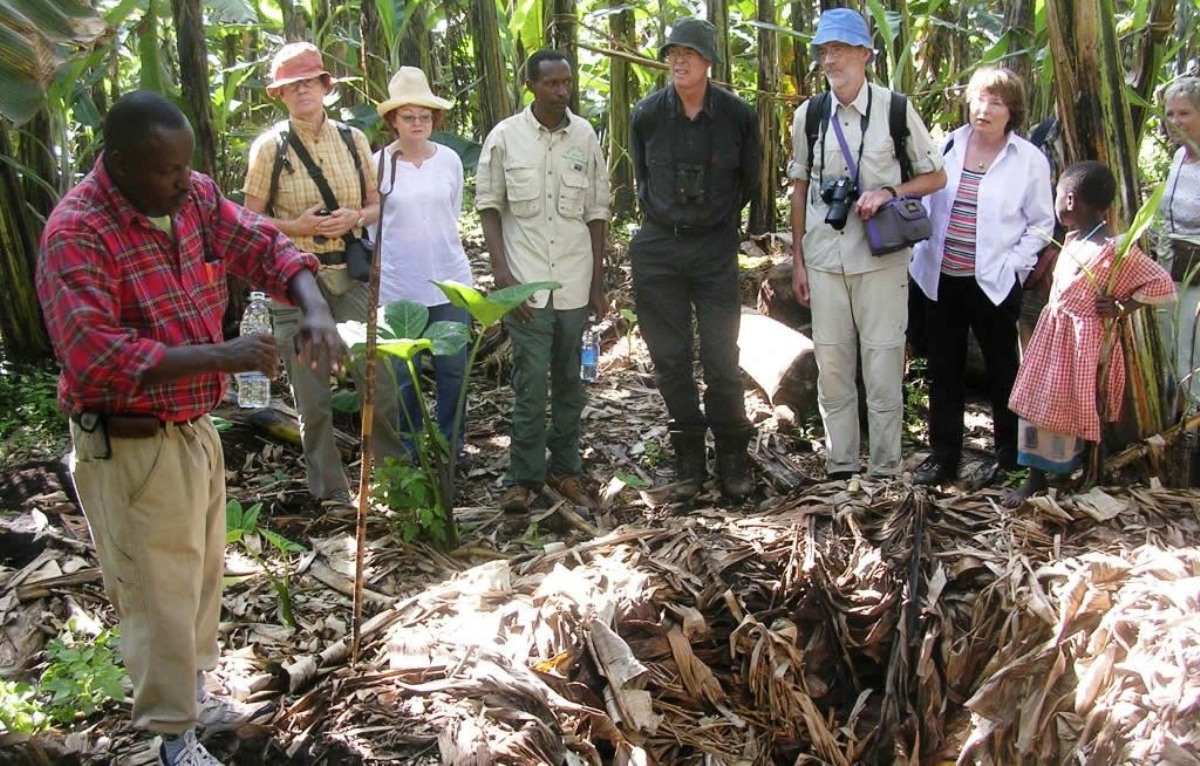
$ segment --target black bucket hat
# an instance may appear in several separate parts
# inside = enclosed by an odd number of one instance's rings
[[[713,24],[705,20],[697,18],[687,18],[676,21],[673,25],[667,42],[659,48],[659,58],[665,60],[669,48],[673,46],[682,46],[690,48],[696,51],[706,60],[711,63],[718,63],[720,59],[717,55],[715,41],[716,30]]]

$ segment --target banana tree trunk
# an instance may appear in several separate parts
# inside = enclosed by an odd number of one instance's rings
[[[216,148],[209,83],[208,53],[201,0],[172,0],[172,10],[178,47],[180,80],[183,100],[194,130],[195,138],[194,165],[198,171],[214,177],[216,169]]]
[[[1066,147],[1067,161],[1096,160],[1108,165],[1118,180],[1118,194],[1113,211],[1113,219],[1119,230],[1125,228],[1138,207],[1137,136],[1133,128],[1126,96],[1124,76],[1120,63],[1123,59],[1116,36],[1113,0],[1061,0],[1046,4],[1049,39],[1055,77],[1055,88]]]
[[[21,181],[15,169],[8,163],[0,163],[0,283],[5,286],[4,300],[0,301],[0,336],[7,361],[38,362],[52,358],[52,349],[44,325],[34,283],[37,243],[40,232],[23,194]],[[13,157],[13,129],[6,120],[0,119],[0,155]]]
[[[561,52],[567,57],[577,78],[579,73],[578,60],[576,4],[575,0],[546,0],[544,4],[545,38],[548,46]],[[576,86],[572,91],[569,107],[573,113],[579,114],[579,90]]]
[[[804,37],[792,37],[789,42],[792,48],[792,54],[790,72],[795,84],[797,93],[804,97],[821,89],[820,75],[816,74],[810,79],[811,60],[808,41],[813,29],[810,3],[797,0],[790,4],[790,28]]]
[[[1004,65],[1015,73],[1022,82],[1030,82],[1032,71],[1032,61],[1031,50],[1035,42],[1034,22],[1035,0],[1004,0],[1004,31],[1009,37],[1009,55]]]
[[[1158,84],[1161,67],[1167,46],[1175,41],[1171,37],[1173,23],[1176,13],[1176,0],[1150,0],[1148,11],[1148,24],[1140,33],[1134,45],[1130,80],[1134,90],[1145,103],[1154,103],[1154,88]],[[1146,109],[1138,104],[1130,103],[1131,122],[1136,134],[1134,146],[1140,146],[1146,125]]]
[[[716,27],[716,50],[719,61],[713,62],[711,77],[719,82],[726,83],[731,83],[731,51],[729,31],[729,5],[728,0],[706,0],[707,19]]]
[[[775,25],[775,8],[773,0],[757,0],[757,19],[763,26],[758,29],[758,67],[756,104],[762,157],[759,187],[751,203],[749,229],[752,234],[760,234],[774,230],[777,216],[776,199],[779,180],[779,159],[780,149],[779,118],[773,96],[779,89],[777,34],[770,28]]]
[[[436,82],[439,78],[433,68],[426,8],[423,2],[410,3],[404,25],[400,44],[402,65],[416,66],[426,73],[431,82]]]
[[[608,156],[610,183],[612,192],[612,213],[614,218],[626,218],[633,215],[636,201],[630,150],[630,126],[631,106],[637,101],[637,94],[629,62],[621,56],[610,57],[610,86],[608,110]],[[609,16],[610,33],[617,48],[624,51],[635,51],[633,14],[623,0],[609,0],[610,8],[616,9]]]
[[[486,135],[497,123],[511,115],[513,106],[508,96],[508,70],[503,53],[497,8],[495,0],[470,0],[472,35],[477,70],[478,86],[475,90],[478,99],[481,135]]]
[[[360,42],[359,57],[359,67],[365,78],[363,89],[370,101],[376,103],[385,99],[387,94],[387,84],[390,76],[389,67],[388,46],[376,0],[364,0],[361,4],[361,12],[358,29]]]

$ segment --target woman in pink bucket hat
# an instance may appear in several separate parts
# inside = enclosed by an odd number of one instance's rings
[[[251,149],[244,188],[246,208],[267,215],[302,249],[314,253],[322,263],[317,279],[336,321],[366,321],[370,308],[367,282],[351,278],[347,255],[378,216],[379,198],[375,166],[367,137],[358,129],[327,118],[324,104],[335,83],[317,48],[306,41],[283,45],[271,62],[267,93],[283,103],[289,115],[257,138]],[[347,506],[351,503],[349,484],[334,437],[328,369],[312,369],[297,362],[291,341],[300,328],[298,310],[281,304],[271,305],[275,336],[284,358],[298,413],[310,493],[326,507]],[[392,376],[381,366],[377,377],[379,401],[374,415],[373,446],[378,459],[401,456],[398,404]],[[362,365],[351,367],[357,385],[362,386]]]
[[[452,102],[434,94],[422,69],[403,66],[390,81],[388,98],[378,104],[378,113],[396,134],[396,140],[384,148],[380,190],[384,196],[380,249],[381,265],[380,298],[384,304],[406,299],[428,307],[430,321],[454,321],[470,324],[467,312],[451,305],[431,280],[472,284],[472,273],[457,230],[463,199],[463,165],[456,152],[430,140]],[[460,419],[458,434],[454,433],[459,390],[466,374],[467,349],[455,355],[434,357],[437,424],[447,444],[457,450],[462,448],[464,427]],[[401,428],[407,445],[422,428],[422,414],[416,400],[415,386],[404,363],[396,366],[401,401]]]

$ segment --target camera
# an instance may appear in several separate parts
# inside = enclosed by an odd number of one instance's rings
[[[850,205],[857,200],[859,193],[855,183],[849,177],[842,177],[825,182],[820,191],[822,200],[829,206],[824,222],[839,231],[844,228],[848,217]]]

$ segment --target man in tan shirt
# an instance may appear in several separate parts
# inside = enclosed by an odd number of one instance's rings
[[[360,237],[379,214],[378,184],[369,144],[363,132],[327,119],[323,101],[334,85],[317,48],[304,42],[285,45],[273,59],[268,93],[282,101],[290,116],[257,138],[251,149],[245,187],[245,207],[266,215],[303,250],[314,253],[321,262],[318,281],[336,321],[366,321],[370,309],[367,283],[349,279],[343,256],[347,232]],[[279,304],[272,305],[273,328],[286,366],[298,412],[310,493],[328,506],[350,504],[349,483],[334,439],[329,368],[312,369],[297,362],[292,340],[299,327],[299,311]],[[379,460],[404,454],[399,439],[399,405],[394,380],[385,363],[377,365],[377,391],[372,447]],[[317,186],[293,146],[282,138],[287,134],[300,143],[320,169],[339,205],[329,211]],[[348,131],[358,157],[357,163],[340,131]],[[353,371],[360,388],[364,377],[358,365]]]
[[[503,319],[514,349],[512,434],[506,492],[500,504],[507,510],[524,512],[544,482],[574,502],[593,507],[595,498],[584,489],[579,448],[580,418],[587,396],[580,375],[581,337],[589,312],[602,317],[607,307],[603,291],[603,253],[610,198],[606,163],[593,127],[567,109],[573,82],[571,66],[561,52],[544,50],[533,53],[526,65],[526,84],[535,96],[531,106],[498,124],[486,138],[477,169],[476,200],[498,288],[538,281],[560,282],[561,288],[540,293]],[[544,426],[548,375],[551,381],[551,427]]]

